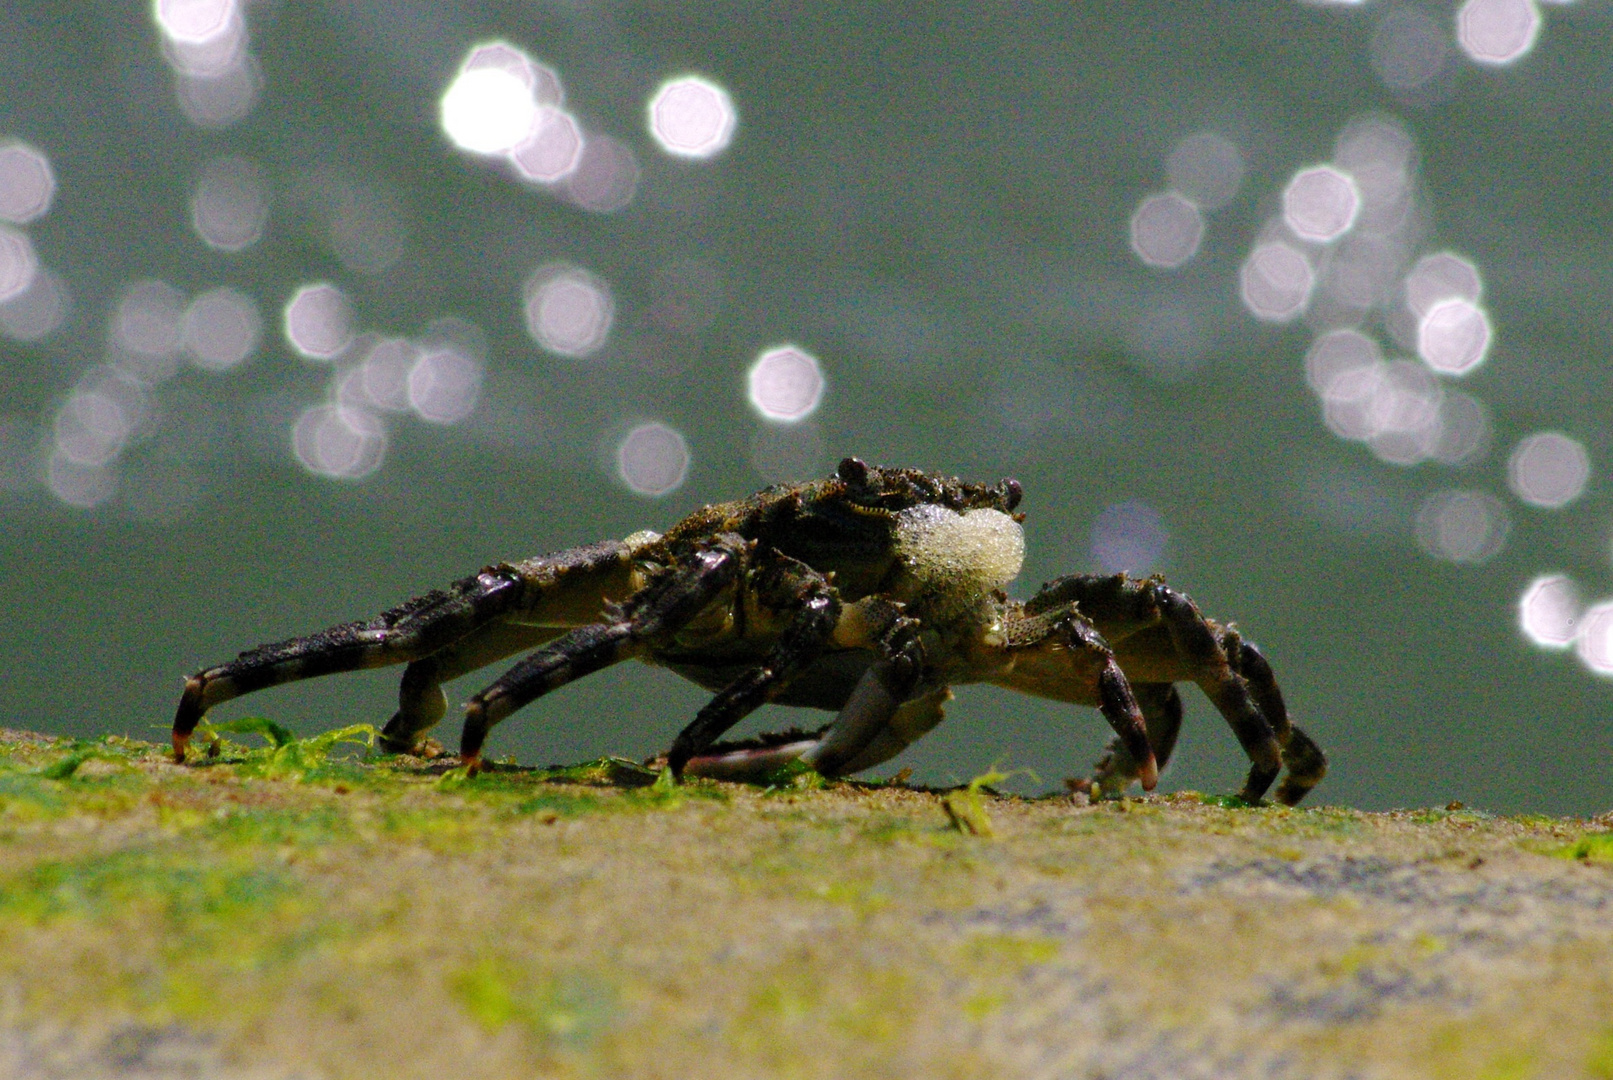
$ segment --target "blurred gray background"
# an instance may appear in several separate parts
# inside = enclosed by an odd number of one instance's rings
[[[1158,571],[1267,650],[1294,711],[1332,755],[1333,770],[1315,800],[1370,808],[1462,802],[1492,810],[1593,813],[1613,807],[1613,626],[1607,409],[1613,278],[1613,10],[1606,2],[1023,4],[261,3],[161,0],[154,6],[11,2],[0,20],[0,612],[0,724],[52,732],[163,737],[184,675],[248,647],[372,613],[491,563],[667,525],[700,504],[827,472],[842,455],[1024,485],[1029,552],[1019,594],[1071,570]],[[567,687],[502,724],[489,750],[537,764],[661,750],[705,696],[667,673],[632,664]],[[1097,713],[966,687],[944,725],[897,762],[938,783],[1001,765],[1034,769],[1042,791],[1086,769],[1109,737]],[[303,733],[390,716],[398,668],[313,681],[230,703],[218,717],[265,713]],[[1186,733],[1163,787],[1233,792],[1245,768],[1236,741],[1193,690]],[[494,676],[493,669],[452,687],[461,701]],[[758,723],[818,722],[769,707]]]

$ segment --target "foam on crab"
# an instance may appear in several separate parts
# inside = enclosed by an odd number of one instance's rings
[[[1009,515],[994,509],[974,509],[961,514],[938,504],[923,504],[901,511],[897,516],[897,548],[919,590],[928,594],[946,594],[962,598],[980,595],[1007,585],[1020,571],[1024,557],[1024,543],[1022,527]]]

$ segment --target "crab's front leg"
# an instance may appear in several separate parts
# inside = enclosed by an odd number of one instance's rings
[[[187,680],[174,720],[172,736],[175,759],[182,761],[190,737],[205,713],[216,705],[263,688],[340,672],[409,662],[400,691],[400,707],[383,733],[382,747],[396,751],[411,749],[418,735],[440,719],[446,706],[439,683],[508,654],[535,646],[573,626],[596,620],[604,603],[626,595],[632,588],[633,542],[609,541],[515,564],[500,564],[375,616],[247,651],[231,661],[199,671]]]
[[[1275,794],[1280,803],[1296,804],[1326,775],[1326,757],[1311,737],[1293,723],[1268,662],[1255,646],[1243,640],[1235,629],[1206,618],[1189,598],[1155,578],[1133,579],[1123,575],[1072,575],[1047,584],[1024,608],[1030,614],[1074,605],[1110,640],[1125,671],[1141,685],[1194,681],[1221,713],[1251,761],[1241,798],[1259,803],[1284,765],[1289,772]],[[1174,731],[1180,722],[1180,704],[1161,697],[1148,727]],[[1108,779],[1124,780],[1125,755],[1111,751],[1100,764],[1092,782],[1108,788]]]
[[[1126,756],[1127,783],[1134,778],[1148,791],[1157,784],[1159,765],[1145,716],[1113,649],[1072,603],[1038,610],[1009,608],[1004,617],[1002,662],[987,678],[995,684],[1054,700],[1097,707],[1115,732],[1117,745]]]

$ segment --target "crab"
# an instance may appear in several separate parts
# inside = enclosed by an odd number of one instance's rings
[[[715,693],[674,740],[664,759],[673,775],[756,781],[798,763],[830,777],[852,775],[889,760],[940,723],[954,685],[983,682],[1063,702],[1097,707],[1116,735],[1090,775],[1074,785],[1095,797],[1120,795],[1134,781],[1151,791],[1176,742],[1184,713],[1175,682],[1195,682],[1223,716],[1252,762],[1240,798],[1257,804],[1285,766],[1275,799],[1295,805],[1323,778],[1327,760],[1315,742],[1292,722],[1266,658],[1231,625],[1212,621],[1159,577],[1071,575],[1056,579],[1022,602],[1004,592],[1024,561],[1020,486],[1014,479],[987,486],[908,468],[881,468],[847,457],[827,480],[770,487],[743,500],[704,506],[659,535],[649,531],[513,563],[501,563],[372,617],[248,651],[188,678],[172,726],[173,757],[182,763],[192,734],[208,709],[252,691],[325,674],[403,663],[399,706],[377,740],[385,752],[414,753],[448,710],[443,683],[516,653],[528,654],[466,704],[459,759],[470,776],[484,768],[484,745],[493,726],[526,703],[629,657],[665,667]],[[815,731],[793,731],[737,742],[717,741],[746,715],[767,702],[833,711],[835,719]]]

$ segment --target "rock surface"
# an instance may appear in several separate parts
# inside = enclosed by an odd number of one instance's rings
[[[971,795],[984,820],[944,809],[943,793],[872,784],[760,788],[701,781],[671,789],[631,766],[608,762],[545,773],[504,767],[471,781],[426,761],[342,761],[316,740],[255,749],[228,744],[207,764],[176,768],[154,746],[117,739],[77,744],[7,731],[0,745],[0,1077],[32,1078],[675,1076],[1185,1078],[1613,1078],[1613,819],[1500,818],[1460,808],[1368,814],[1337,808],[1246,808],[1188,793],[1097,804]]]

